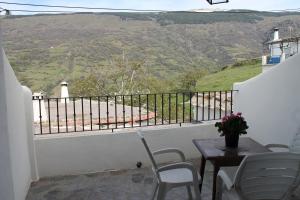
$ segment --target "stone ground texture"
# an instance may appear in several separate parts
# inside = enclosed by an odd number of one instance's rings
[[[32,184],[27,196],[26,200],[146,200],[150,200],[153,193],[154,181],[154,177],[151,168],[142,168],[140,169],[125,170],[115,171],[94,173],[79,175],[59,176],[39,179],[41,180]],[[212,167],[207,163],[202,191],[202,200],[211,200],[212,176]],[[187,200],[188,198],[187,192],[185,187],[180,188],[176,188],[168,192],[167,195],[166,200]],[[298,195],[290,200],[300,200],[300,186],[296,193]],[[199,166],[194,160],[195,166]]]
[[[154,182],[154,177],[151,168],[142,168],[140,169],[126,170],[94,173],[82,175],[60,176],[40,179],[39,181],[32,184],[28,194],[26,200],[146,200],[150,199],[153,192]],[[212,175],[211,171],[207,171],[205,175],[203,188],[202,191],[202,200],[211,200]],[[183,188],[176,188],[168,192],[166,200],[183,200],[188,199],[186,188],[182,187]]]

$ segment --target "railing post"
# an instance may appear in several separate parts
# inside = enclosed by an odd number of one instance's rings
[[[220,91],[219,94],[220,101],[219,106],[220,111],[219,114],[220,120],[222,117],[222,91]]]
[[[73,113],[74,127],[74,131],[77,132],[76,127],[77,129],[76,125],[77,127],[76,118],[76,104],[75,106],[76,100],[74,96],[73,101]]]
[[[89,100],[90,112],[90,126],[91,132],[93,130],[93,126],[92,115],[92,97],[89,98],[90,102]]]
[[[208,120],[210,120],[210,114],[211,104],[210,100],[211,102],[211,94],[209,90],[208,95]]]
[[[147,94],[146,98],[147,106],[146,104],[147,108],[147,126],[149,126],[149,94]]]
[[[204,116],[205,118],[205,111],[204,113],[205,109],[204,111],[205,107],[205,92],[202,92],[202,121],[206,120],[205,119]]]
[[[155,119],[155,126],[157,123],[157,97],[155,93],[154,96],[154,107],[155,117],[154,115]]]
[[[56,102],[57,112],[57,123],[58,129],[58,133],[60,133],[60,129],[59,116],[59,111],[58,98],[56,98]]]
[[[227,97],[228,99],[227,95],[227,91],[225,91],[225,116],[227,116],[227,108],[228,104],[227,106],[228,101]]]
[[[123,108],[123,125],[124,129],[126,127],[125,116],[126,118],[125,104],[125,97],[123,94],[122,98]]]
[[[43,132],[42,127],[43,129],[42,124],[42,118],[41,105],[41,99],[40,98],[38,99],[39,103],[39,114],[40,128],[40,133],[43,134]]]
[[[118,118],[117,109],[117,96],[116,94],[114,98],[115,106],[114,104],[115,110],[115,127],[117,130],[118,126],[118,120],[117,116]]]
[[[168,101],[169,100],[168,105],[169,109],[168,107],[169,111],[169,124],[171,124],[171,93],[169,93],[169,97]]]
[[[216,118],[216,91],[214,91],[214,121]]]
[[[107,129],[109,129],[109,96],[107,96],[106,99],[106,110],[107,124]]]
[[[231,115],[233,112],[233,90],[229,91],[231,92],[231,106],[230,104],[231,110]]]
[[[191,124],[192,120],[192,94],[190,91],[189,98],[190,98],[189,111],[190,119],[189,120]]]
[[[199,120],[199,115],[198,117],[199,113],[199,94],[197,91],[196,96],[196,120],[197,124]]]
[[[68,134],[68,118],[67,113],[68,115],[67,102],[67,98],[64,99],[65,109],[65,116],[66,124],[65,122],[66,126],[66,131]]]
[[[98,127],[100,131],[101,129],[101,107],[100,98],[99,95],[97,99],[98,101],[98,126],[100,127]]]
[[[176,110],[175,114],[176,120],[176,125],[178,122],[178,93],[176,93],[176,103],[175,101],[176,106]]]
[[[130,95],[130,99],[131,111],[131,127],[133,127],[133,95]]]
[[[48,97],[47,101],[48,105],[48,124],[49,128],[48,126],[49,130],[49,134],[51,134],[52,130],[51,132],[51,117],[50,104],[50,100]]]
[[[141,113],[141,97],[140,93],[138,97],[139,111],[139,125],[141,128],[142,124]]]
[[[183,104],[182,109],[183,107],[182,118],[183,118],[182,121],[184,124],[185,120],[185,94],[183,91],[182,96],[182,102],[183,100],[182,106]]]
[[[161,118],[162,122],[162,126],[164,123],[164,95],[162,92],[161,97],[161,101],[162,111],[161,109],[162,113],[162,118],[161,116],[162,120]]]
[[[85,127],[84,120],[84,110],[83,97],[81,97],[81,104],[82,118],[82,130],[84,131],[85,130],[84,125]]]

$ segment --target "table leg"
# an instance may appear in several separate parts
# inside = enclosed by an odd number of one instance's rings
[[[201,161],[200,169],[200,173],[201,181],[199,185],[200,192],[201,194],[202,187],[204,176],[206,162],[206,158],[205,160],[204,156],[202,156]]]
[[[216,163],[214,163],[214,167],[213,178],[213,187],[212,196],[212,200],[215,200],[216,196],[216,186],[217,182],[216,184],[217,179],[217,175],[220,169],[220,166]]]

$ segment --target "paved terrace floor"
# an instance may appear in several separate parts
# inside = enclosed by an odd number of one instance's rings
[[[47,178],[43,178],[32,184],[28,194],[26,200],[146,200],[150,200],[153,192],[154,182],[153,174],[151,168],[143,168],[138,169],[115,171],[94,173],[81,175],[59,176]],[[211,200],[212,176],[212,168],[207,162],[201,197],[202,197],[202,200]],[[182,188],[175,188],[167,193],[166,200],[188,200],[188,195],[186,190],[183,186]],[[296,192],[296,196],[290,200],[300,200],[300,186]],[[197,162],[193,161],[195,166],[200,166]]]
[[[95,173],[82,175],[64,176],[60,176],[48,178],[42,178],[37,182],[33,183],[27,196],[26,200],[146,200],[150,199],[153,192],[154,182],[152,170],[148,167],[139,169],[116,171]],[[211,200],[212,174],[211,167],[207,167],[208,169],[205,174],[204,183],[202,191],[202,200]],[[185,187],[180,188],[176,188],[168,192],[166,200],[183,200],[188,199],[187,193]]]

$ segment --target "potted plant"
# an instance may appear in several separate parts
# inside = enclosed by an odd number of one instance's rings
[[[216,122],[215,127],[219,128],[218,129],[218,133],[219,132],[222,134],[219,136],[225,136],[225,139],[226,147],[235,148],[239,147],[238,146],[239,136],[243,134],[247,134],[247,131],[245,131],[249,128],[247,124],[247,123],[241,113],[234,114],[232,113],[233,114],[223,117],[221,122]]]

